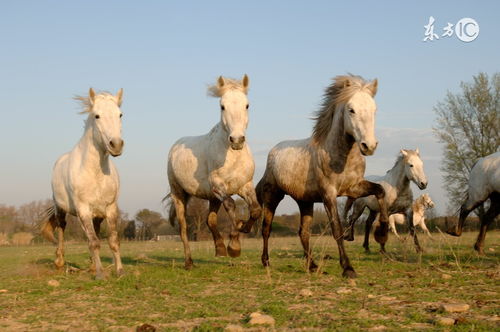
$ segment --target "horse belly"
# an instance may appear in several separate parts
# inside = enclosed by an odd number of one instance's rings
[[[319,194],[317,181],[311,168],[310,155],[302,151],[299,152],[292,148],[287,148],[280,151],[276,156],[274,160],[272,173],[277,185],[282,190],[296,200],[309,201],[313,201],[317,202],[322,200]]]

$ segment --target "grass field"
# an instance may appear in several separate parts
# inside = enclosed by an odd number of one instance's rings
[[[500,329],[500,268],[500,231],[487,233],[485,252],[487,256],[479,257],[472,248],[477,233],[467,233],[458,239],[435,233],[433,241],[421,236],[425,251],[423,255],[416,254],[409,238],[403,243],[391,236],[388,243],[389,257],[383,257],[377,251],[366,255],[361,246],[361,235],[352,243],[346,243],[351,261],[359,276],[354,283],[341,278],[336,245],[330,237],[318,237],[312,239],[321,268],[319,273],[305,273],[299,237],[271,238],[271,267],[265,270],[260,263],[261,239],[244,239],[242,257],[235,259],[214,257],[212,242],[191,243],[195,268],[191,271],[184,271],[182,246],[180,242],[122,242],[122,254],[127,275],[116,279],[112,272],[111,253],[104,242],[101,252],[108,276],[107,280],[95,281],[88,270],[89,262],[87,246],[82,243],[68,243],[66,249],[67,268],[64,272],[53,269],[54,246],[0,247],[0,330],[51,331],[135,331],[136,327],[145,323],[155,326],[159,331],[180,330],[209,331],[223,330],[231,323],[252,331],[273,329],[269,327],[249,326],[249,314],[258,311],[275,318],[274,330],[414,330],[418,329],[467,331],[474,330],[492,331]],[[439,307],[442,303],[465,303],[471,307],[461,314],[444,312]],[[455,319],[455,325],[446,328],[436,322],[441,316]],[[378,249],[374,242],[371,250]]]

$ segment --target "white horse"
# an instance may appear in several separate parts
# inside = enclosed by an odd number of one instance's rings
[[[414,227],[419,226],[429,237],[433,237],[432,236],[425,223],[425,210],[434,207],[434,203],[431,199],[429,195],[426,193],[417,198],[412,204],[413,225]],[[397,213],[389,216],[389,228],[395,235],[399,239],[401,238],[397,232],[396,225],[397,224],[403,225],[406,221],[406,215],[402,213]]]
[[[124,143],[121,137],[121,107],[123,90],[121,88],[116,96],[106,93],[95,94],[94,90],[90,88],[88,97],[76,97],[84,107],[83,113],[88,114],[83,135],[77,145],[68,153],[61,156],[55,164],[52,177],[52,186],[54,206],[48,210],[49,214],[43,226],[42,232],[50,240],[56,244],[53,232],[57,230],[58,236],[55,265],[60,269],[64,264],[64,243],[63,234],[66,224],[65,218],[67,214],[77,216],[87,237],[96,279],[103,279],[102,265],[99,254],[100,244],[98,236],[101,220],[106,219],[109,229],[109,246],[112,251],[117,275],[122,275],[123,269],[119,249],[119,241],[117,231],[119,179],[118,172],[109,158],[109,154],[115,157],[121,155]]]
[[[236,219],[235,204],[231,196],[236,194],[242,197],[247,203],[250,209],[250,219],[246,228],[250,227],[261,215],[261,208],[257,201],[254,187],[252,181],[255,167],[251,152],[245,139],[245,133],[247,128],[249,103],[247,97],[249,80],[246,74],[241,81],[220,77],[215,85],[209,87],[209,94],[214,97],[220,97],[220,122],[213,127],[208,134],[192,137],[184,137],[178,140],[171,148],[168,158],[168,175],[171,203],[169,219],[172,224],[176,215],[179,222],[180,234],[184,246],[185,260],[185,268],[190,269],[193,265],[187,235],[187,226],[185,217],[187,201],[192,195],[209,201],[209,211],[207,222],[213,236],[217,256],[227,256],[236,257],[240,255],[241,249],[239,239],[239,231],[244,224]],[[222,237],[217,229],[217,212],[222,202],[233,223],[227,251]]]
[[[365,170],[365,156],[374,154],[378,143],[375,136],[375,122],[376,104],[374,99],[378,85],[377,80],[368,82],[358,76],[349,75],[336,77],[325,92],[322,105],[315,118],[316,122],[311,137],[305,139],[280,142],[269,152],[265,173],[257,186],[258,200],[262,203],[264,216],[262,229],[263,243],[262,262],[264,266],[269,266],[268,242],[275,210],[285,194],[290,195],[298,204],[301,216],[301,221],[299,233],[309,270],[314,270],[318,267],[313,261],[309,244],[310,227],[313,217],[313,206],[315,202],[322,202],[329,218],[333,236],[337,243],[340,261],[343,271],[343,276],[351,278],[357,276],[351,265],[343,244],[343,232],[337,209],[337,197],[345,196],[356,198],[369,195],[376,195],[382,207],[382,225],[376,232],[376,240],[384,242],[387,238],[387,213],[383,199],[384,191],[381,185],[367,181],[363,178]]]
[[[490,201],[490,206],[488,210],[481,220],[481,225],[480,232],[474,247],[480,254],[484,254],[483,248],[485,236],[488,226],[496,217],[500,212],[500,151],[479,159],[471,170],[468,185],[467,198],[461,207],[458,225],[453,229],[448,230],[447,233],[454,236],[460,236],[462,233],[463,226],[469,213],[485,202],[489,197]]]
[[[388,211],[389,215],[400,213],[406,213],[410,206],[413,200],[413,195],[410,186],[410,181],[414,182],[421,190],[425,189],[428,183],[424,172],[423,163],[420,157],[418,149],[414,150],[407,150],[401,149],[393,168],[383,176],[375,176],[366,178],[382,185],[386,193],[384,198]],[[380,210],[379,202],[374,195],[357,199],[354,203],[353,211],[349,219],[350,232],[344,237],[349,241],[354,241],[354,224],[361,215],[366,207],[371,211],[366,221],[365,232],[365,237],[363,245],[366,251],[369,251],[369,236],[372,225]],[[410,232],[414,239],[417,251],[421,251],[416,234],[414,230],[413,223],[409,223]],[[344,212],[344,219],[345,221],[349,210],[352,205],[354,200],[348,199]],[[380,243],[382,252],[385,248],[384,243]]]

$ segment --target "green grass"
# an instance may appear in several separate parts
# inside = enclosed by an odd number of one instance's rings
[[[350,259],[359,276],[354,285],[342,278],[335,241],[328,237],[313,238],[316,260],[322,268],[318,273],[306,273],[299,238],[271,238],[271,267],[265,270],[260,263],[261,239],[244,239],[242,256],[236,259],[215,257],[212,242],[191,243],[195,268],[190,271],[183,270],[183,253],[181,242],[122,242],[122,254],[126,275],[120,278],[114,277],[110,251],[103,240],[101,255],[108,277],[105,281],[95,281],[88,270],[89,262],[87,245],[79,243],[67,243],[66,260],[71,269],[56,271],[52,264],[55,248],[50,246],[0,247],[0,307],[0,330],[81,331],[131,331],[146,322],[161,330],[221,331],[230,323],[248,327],[249,314],[258,311],[272,316],[276,321],[276,329],[298,329],[355,331],[383,326],[389,330],[451,329],[435,325],[435,318],[443,316],[459,319],[459,323],[450,328],[459,331],[479,330],[490,331],[500,328],[499,284],[500,231],[487,233],[485,256],[479,257],[472,248],[477,233],[466,233],[460,239],[436,234],[433,240],[421,237],[426,253],[417,255],[409,238],[403,243],[391,236],[388,243],[389,257],[384,257],[378,253],[365,254],[361,246],[361,235],[352,243],[346,243]],[[448,302],[467,303],[471,307],[466,313],[452,314],[436,311],[438,304]],[[310,289],[313,295],[307,298],[299,294],[302,289]],[[60,287],[51,287],[46,283],[50,280],[59,280]],[[452,279],[443,279],[442,274],[450,274]],[[377,243],[372,243],[372,251],[377,250]],[[334,259],[320,259],[329,254]]]

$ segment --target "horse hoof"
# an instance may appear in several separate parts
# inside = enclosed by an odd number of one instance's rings
[[[219,257],[226,257],[227,255],[227,251],[225,246],[219,246],[221,247],[216,247],[216,256]]]
[[[447,230],[446,232],[447,234],[453,236],[458,237],[462,234],[457,234],[459,233],[455,231],[457,230]]]
[[[311,261],[308,268],[309,272],[316,272],[318,270],[318,266],[312,261]]]
[[[120,269],[116,271],[116,276],[119,277],[124,276],[125,274],[124,269]]]
[[[56,260],[55,259],[54,264],[56,268],[56,269],[60,270],[64,267],[65,263],[64,260]]]
[[[185,260],[185,264],[184,266],[185,270],[191,270],[193,267],[193,262],[191,258]]]
[[[239,232],[247,234],[250,233],[251,229],[252,229],[253,223],[249,222],[245,222],[247,223],[243,223],[242,227],[240,228]]]
[[[345,278],[352,279],[357,278],[357,274],[356,273],[352,268],[349,268],[344,270],[342,276]]]
[[[95,275],[95,280],[105,280],[105,277],[103,273],[100,273]]]
[[[269,267],[270,265],[269,259],[262,258],[262,265],[265,267]]]
[[[240,256],[241,254],[241,249],[234,249],[229,246],[228,245],[227,251],[230,257],[235,258]]]
[[[349,241],[354,241],[354,237],[350,235],[344,235],[344,240]]]

